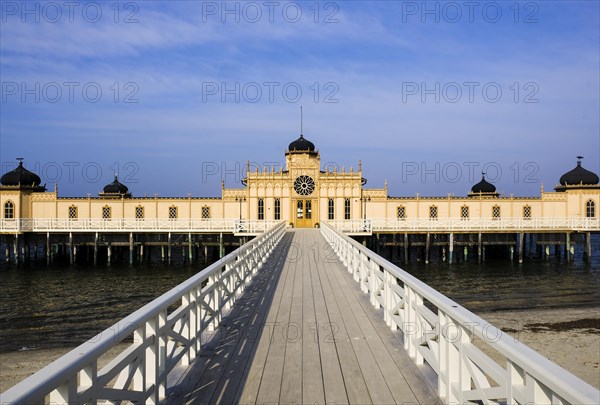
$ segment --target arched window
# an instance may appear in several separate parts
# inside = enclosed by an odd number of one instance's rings
[[[102,218],[105,220],[110,220],[111,218],[111,207],[110,207],[106,205],[102,208]]]
[[[280,220],[281,218],[281,205],[280,200],[279,198],[275,198],[274,203],[274,220]]]
[[[492,207],[492,218],[495,219],[499,219],[501,216],[501,211],[500,206],[496,205]]]
[[[429,207],[429,218],[433,220],[437,220],[438,216],[438,210],[437,206],[434,205]]]
[[[526,219],[531,219],[531,206],[527,205],[523,207],[523,218]]]
[[[397,207],[397,218],[400,220],[405,220],[406,218],[406,210],[405,206],[401,206]]]
[[[14,203],[11,201],[6,201],[4,205],[4,218],[7,219],[13,219],[15,215],[14,208]]]
[[[170,207],[169,208],[169,219],[177,219],[178,217],[178,209],[176,206],[172,206]]]
[[[71,219],[77,219],[78,217],[78,210],[76,206],[75,205],[71,205],[68,210],[68,218]]]
[[[469,207],[465,205],[461,207],[460,216],[461,219],[469,219]]]
[[[264,199],[260,198],[258,200],[258,219],[260,220],[264,220]]]
[[[208,206],[203,206],[202,209],[201,214],[201,218],[204,219],[210,219],[211,215],[210,214],[210,207]]]
[[[587,201],[586,206],[586,217],[589,218],[595,218],[595,202],[591,199]]]
[[[335,208],[334,199],[330,198],[329,200],[328,198],[328,219],[330,220],[334,220],[335,216]]]
[[[349,198],[346,198],[344,201],[344,219],[348,220],[351,219],[351,203]]]
[[[144,219],[144,207],[142,206],[137,206],[135,209],[135,218],[138,220]]]

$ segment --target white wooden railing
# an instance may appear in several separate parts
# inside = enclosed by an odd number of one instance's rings
[[[522,404],[600,404],[600,392],[596,389],[516,340],[388,261],[379,256],[326,223],[322,223],[321,230],[327,240],[359,285],[362,291],[368,294],[372,305],[382,309],[385,322],[393,330],[400,329],[403,333],[404,347],[417,364],[427,363],[437,375],[438,393],[445,402],[463,404],[467,402]],[[477,347],[475,342],[496,352],[506,360],[506,366],[498,364]]]
[[[373,218],[374,219],[336,220],[328,221],[328,223],[340,231],[348,233],[381,232],[387,231],[404,232],[420,231],[425,232],[465,232],[469,231],[478,232],[500,231],[504,232],[509,231],[519,232],[524,231],[600,231],[600,218],[552,217],[539,217],[527,219],[520,217],[507,217],[503,218],[474,218],[470,219],[452,218],[441,218],[437,219],[421,218],[399,219]]]
[[[102,232],[171,232],[175,231],[186,232],[230,232],[255,234],[263,232],[280,221],[270,220],[259,220],[219,219],[139,219],[131,218],[106,220],[102,219],[67,219],[63,218],[51,219],[34,218],[32,219],[0,219],[0,232],[6,233],[11,232]]]
[[[201,353],[201,333],[218,328],[223,313],[228,310],[264,263],[285,232],[285,224],[281,222],[274,227],[135,312],[0,395],[0,404],[23,404],[42,403],[46,400],[53,404],[85,404],[105,400],[117,402],[128,401],[136,403],[157,404],[165,396],[168,373],[177,365],[187,365]],[[98,358],[133,334],[133,341],[102,369],[98,370]],[[174,311],[168,312],[169,306],[178,304]]]

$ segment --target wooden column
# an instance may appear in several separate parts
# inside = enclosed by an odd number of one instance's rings
[[[74,263],[74,259],[73,240],[73,236],[71,231],[69,234],[68,247],[69,262],[71,265]]]
[[[524,263],[523,262],[525,239],[525,234],[520,232],[519,237],[518,257],[518,262],[520,263]]]
[[[168,234],[168,264],[171,264],[172,245],[172,236],[170,232]]]
[[[431,234],[428,232],[426,236],[425,256],[425,263],[427,264],[429,263],[430,253],[430,244]]]
[[[480,231],[478,234],[478,262],[481,263],[482,261],[483,249],[482,238],[482,234]]]
[[[585,262],[590,263],[591,261],[592,250],[591,245],[591,233],[586,231],[585,236],[584,259]]]
[[[130,232],[129,237],[129,264],[132,265],[133,263],[134,244],[133,237],[133,233]]]
[[[451,233],[449,235],[449,249],[448,260],[449,264],[452,264],[453,263],[454,247],[454,235],[455,234]]]
[[[94,266],[97,265],[98,246],[98,242],[99,238],[98,232],[96,232],[94,238],[93,257],[93,264]]]
[[[223,239],[223,235],[222,231],[219,235],[219,258],[222,258],[224,255],[224,248]]]
[[[405,263],[408,263],[409,261],[409,251],[410,253],[409,238],[408,233],[404,233],[404,259]]]
[[[50,234],[51,233],[47,232],[46,245],[46,258],[47,264],[48,266],[51,262],[51,251]]]

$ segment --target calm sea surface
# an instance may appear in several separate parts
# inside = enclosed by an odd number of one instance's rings
[[[203,265],[165,265],[157,263],[137,266],[119,265],[94,267],[90,266],[0,265],[0,352],[37,348],[66,347],[78,345],[186,279],[202,269]],[[593,258],[592,263],[583,263],[581,250],[576,250],[576,261],[569,263],[552,258],[545,260],[528,260],[521,266],[505,258],[489,259],[484,265],[471,262],[451,265],[433,262],[428,265],[420,263],[400,264],[403,268],[438,290],[474,312],[515,309],[600,306],[600,234],[592,238]]]

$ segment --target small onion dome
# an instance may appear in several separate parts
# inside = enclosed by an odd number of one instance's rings
[[[597,174],[583,168],[581,164],[582,157],[578,155],[577,165],[575,168],[561,176],[560,181],[560,185],[554,189],[557,191],[565,191],[566,189],[589,188],[598,188],[600,180]]]
[[[473,186],[469,195],[481,195],[494,196],[498,196],[498,193],[496,193],[496,187],[492,184],[485,180],[485,175],[483,172],[482,176],[482,180],[478,183]]]
[[[115,175],[113,182],[105,186],[102,193],[100,193],[100,196],[107,197],[112,197],[114,196],[119,197],[123,196],[125,197],[129,197],[132,195],[128,191],[128,187],[118,181],[117,175]]]
[[[0,184],[3,186],[14,187],[18,187],[24,189],[31,189],[35,191],[44,191],[46,190],[45,186],[40,186],[41,180],[39,176],[25,168],[21,159],[17,168],[11,171],[4,174],[0,179]]]
[[[594,185],[599,183],[599,177],[594,173],[590,171],[583,168],[581,164],[580,158],[577,162],[577,166],[572,170],[564,174],[560,179],[560,184],[565,186],[570,185]]]
[[[304,138],[302,133],[299,138],[290,143],[288,149],[288,153],[303,153],[316,154],[315,149],[315,145],[310,141]]]

